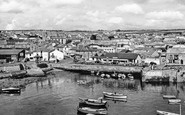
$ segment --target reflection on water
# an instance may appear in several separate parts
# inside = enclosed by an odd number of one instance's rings
[[[95,76],[85,75],[81,75],[77,73],[73,73],[61,71],[62,72],[56,72],[55,77],[46,80],[33,83],[29,85],[23,90],[19,96],[0,95],[0,115],[77,115],[77,107],[79,103],[79,97],[86,98],[94,98],[96,99],[103,96],[102,92],[115,92],[122,93],[128,96],[127,102],[119,102],[115,101],[107,100],[109,105],[108,111],[109,115],[156,115],[156,109],[178,113],[179,113],[179,108],[175,105],[169,105],[167,100],[163,100],[162,95],[167,94],[177,95],[184,103],[185,97],[185,83],[173,84],[147,84],[143,83],[139,80],[124,80],[106,79],[102,79]],[[83,81],[83,83],[79,85],[79,81]],[[185,114],[185,111],[183,110],[181,115]],[[182,108],[184,108],[184,104],[182,104]]]

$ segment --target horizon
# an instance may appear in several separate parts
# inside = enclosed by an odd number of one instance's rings
[[[52,30],[75,31],[77,30],[82,31],[115,30],[150,30],[179,29],[185,29],[185,2],[182,0],[114,0],[116,1],[108,0],[2,0],[0,3],[0,30]]]

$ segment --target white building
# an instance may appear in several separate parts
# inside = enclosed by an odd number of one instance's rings
[[[30,61],[35,61],[37,56],[41,57],[41,60],[39,61],[48,61],[49,59],[49,51],[34,51],[30,53],[26,53],[25,55],[25,59],[26,58],[30,59]]]
[[[64,53],[56,49],[52,51],[49,53],[49,61],[63,60],[64,58]]]

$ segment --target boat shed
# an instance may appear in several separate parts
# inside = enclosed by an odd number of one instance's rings
[[[7,62],[17,62],[22,61],[25,57],[25,50],[21,49],[0,49],[0,60],[5,60]]]

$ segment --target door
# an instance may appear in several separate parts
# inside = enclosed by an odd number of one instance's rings
[[[183,60],[181,60],[181,64],[183,65]]]

